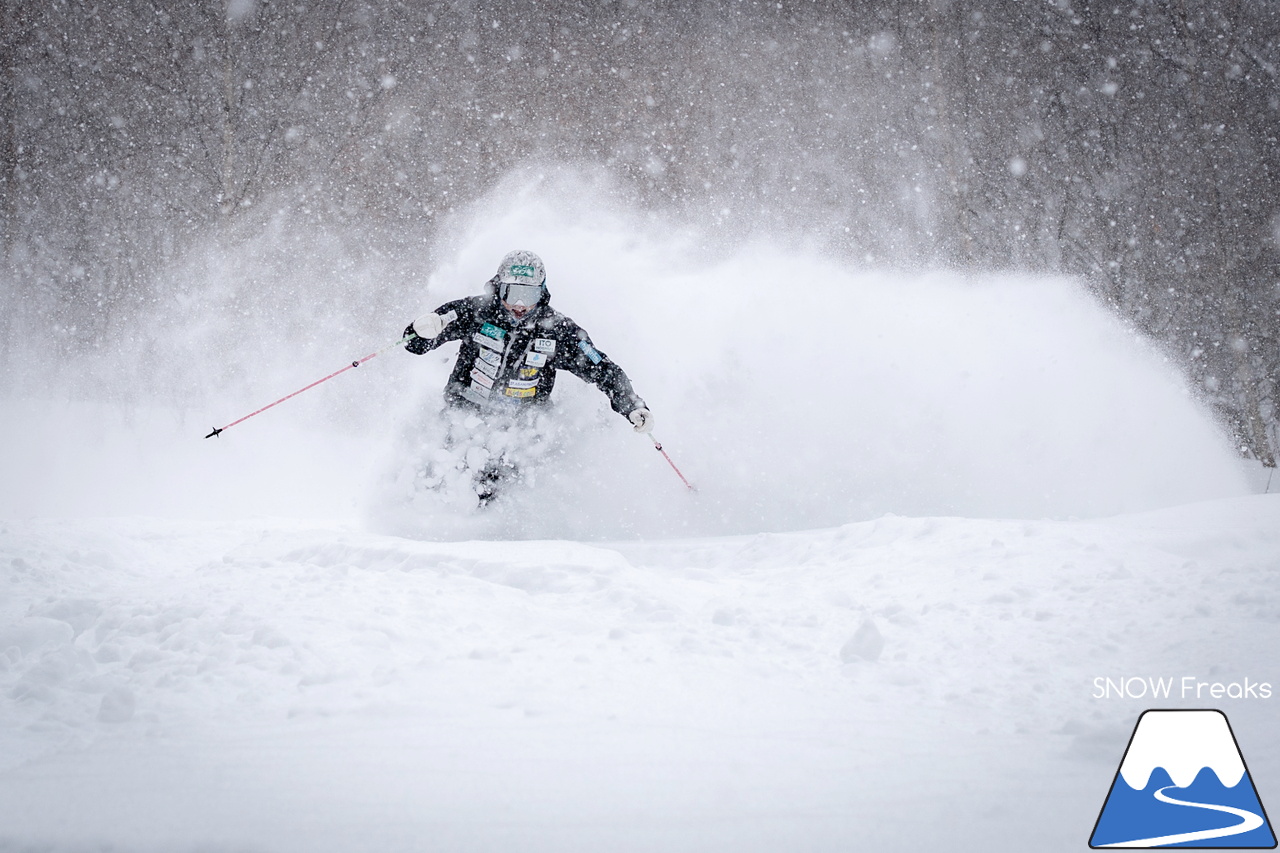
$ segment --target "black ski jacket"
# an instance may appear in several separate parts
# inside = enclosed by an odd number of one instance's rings
[[[460,350],[444,392],[448,404],[480,410],[517,410],[549,404],[558,369],[564,369],[601,389],[608,397],[613,410],[625,416],[645,406],[622,369],[594,347],[587,333],[571,319],[549,307],[549,293],[545,292],[541,301],[519,323],[507,312],[496,295],[473,296],[441,304],[434,313],[446,318],[452,311],[455,315],[435,338],[413,337],[405,346],[410,353],[425,354],[450,341],[461,341]],[[404,331],[406,336],[414,332],[412,324]]]

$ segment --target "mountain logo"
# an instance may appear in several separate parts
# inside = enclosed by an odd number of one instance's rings
[[[1274,849],[1278,844],[1226,716],[1218,710],[1147,710],[1140,716],[1088,843],[1091,848],[1203,848]]]

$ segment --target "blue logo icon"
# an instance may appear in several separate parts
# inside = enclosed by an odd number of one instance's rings
[[[1216,710],[1147,710],[1140,717],[1090,838],[1090,848],[1131,848],[1146,849],[1168,847],[1201,848],[1274,849],[1278,844],[1225,714]]]

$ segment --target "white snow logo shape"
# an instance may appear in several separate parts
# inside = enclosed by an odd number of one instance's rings
[[[1147,710],[1140,717],[1091,836],[1090,848],[1156,848],[1163,847],[1261,849],[1274,849],[1278,844],[1225,714],[1216,710]]]

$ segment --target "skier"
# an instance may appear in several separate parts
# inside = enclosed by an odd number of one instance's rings
[[[501,482],[518,474],[524,449],[541,441],[545,426],[539,417],[548,410],[558,370],[564,369],[595,385],[608,396],[612,409],[628,419],[637,433],[650,433],[654,416],[633,389],[624,371],[594,346],[588,334],[570,318],[550,307],[544,265],[536,253],[520,250],[507,253],[483,294],[452,301],[413,321],[405,330],[407,351],[422,355],[454,340],[462,343],[444,392],[449,424],[445,447],[467,445],[454,464],[472,470],[472,486],[482,507],[493,500]]]

